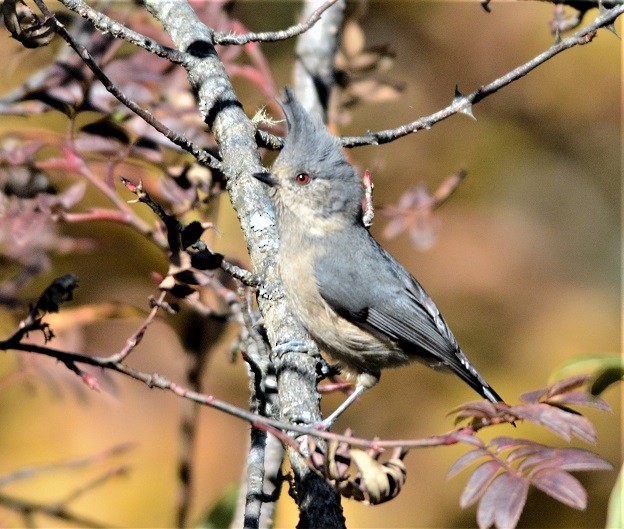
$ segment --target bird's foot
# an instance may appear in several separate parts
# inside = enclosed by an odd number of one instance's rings
[[[319,351],[316,343],[310,340],[303,340],[295,339],[284,342],[277,344],[272,349],[274,355],[281,356],[284,354],[293,352],[298,353],[306,353]]]

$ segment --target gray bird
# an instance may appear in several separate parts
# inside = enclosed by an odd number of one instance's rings
[[[280,238],[279,260],[280,274],[284,289],[298,318],[320,347],[356,375],[356,389],[337,410],[322,423],[327,427],[360,395],[379,381],[382,369],[419,361],[435,369],[444,369],[454,373],[485,398],[495,403],[503,400],[468,361],[435,304],[414,277],[385,250],[375,240],[364,225],[362,207],[364,192],[361,178],[343,154],[339,140],[330,134],[319,118],[308,115],[290,89],[286,89],[281,104],[287,120],[288,134],[281,152],[269,171],[253,175],[269,186]]]

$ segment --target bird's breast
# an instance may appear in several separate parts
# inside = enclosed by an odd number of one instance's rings
[[[302,241],[301,246],[296,247],[288,244],[282,247],[280,253],[280,274],[284,288],[296,315],[306,329],[323,350],[352,370],[357,373],[378,371],[384,368],[405,364],[409,361],[407,355],[387,342],[379,339],[339,315],[319,294],[318,281],[314,272],[314,262],[318,257],[321,245]],[[358,288],[370,288],[370,285],[359,285]]]

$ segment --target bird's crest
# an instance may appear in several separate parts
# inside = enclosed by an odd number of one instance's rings
[[[290,88],[284,88],[283,99],[278,101],[284,112],[288,127],[288,132],[280,158],[292,161],[303,158],[307,161],[328,164],[348,163],[341,151],[340,141],[330,133],[322,122],[319,116],[311,116],[299,102]],[[329,169],[332,165],[326,165]]]

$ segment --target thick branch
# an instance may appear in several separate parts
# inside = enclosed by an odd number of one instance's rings
[[[335,83],[334,61],[339,42],[339,34],[344,20],[345,0],[340,0],[315,26],[299,37],[296,48],[297,59],[294,70],[294,85],[299,99],[310,112],[320,114],[325,121],[331,91]],[[318,6],[318,0],[309,0],[305,2],[303,17],[309,16]]]
[[[151,13],[162,23],[177,49],[188,52],[192,58],[184,64],[192,87],[199,99],[200,112],[219,145],[230,199],[238,215],[254,270],[270,284],[276,283],[278,275],[277,263],[278,237],[271,205],[265,189],[251,175],[262,170],[255,138],[256,128],[245,114],[215,50],[212,30],[201,23],[187,3],[179,0],[147,0],[146,4]],[[307,353],[286,353],[273,362],[279,380],[288,380],[288,394],[280,393],[280,415],[284,421],[315,422],[320,420],[318,397],[315,391],[318,350],[314,347]],[[307,335],[290,310],[282,296],[274,296],[271,300],[259,296],[258,301],[271,345],[307,340]],[[317,503],[328,501],[336,502],[336,491],[316,476],[310,476],[314,484]],[[264,357],[258,366],[266,375],[269,365],[269,358]],[[342,520],[334,519],[328,525],[341,526]]]

